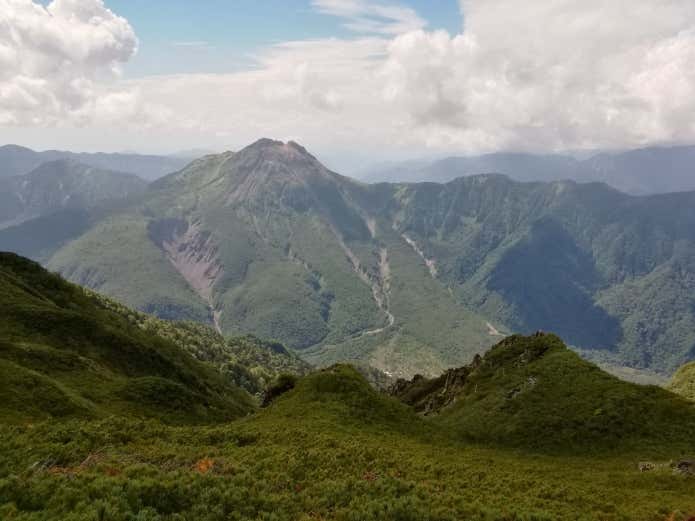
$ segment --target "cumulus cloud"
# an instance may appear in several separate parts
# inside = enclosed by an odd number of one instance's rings
[[[623,2],[599,0],[539,0],[521,3],[515,0],[461,0],[464,25],[459,34],[424,30],[425,23],[412,9],[384,0],[313,0],[314,9],[341,18],[358,33],[354,38],[285,42],[258,50],[253,69],[225,74],[186,74],[115,81],[117,67],[133,55],[138,43],[128,22],[107,10],[99,0],[55,0],[45,8],[28,0],[0,0],[0,123],[38,124],[66,120],[105,127],[126,120],[141,128],[158,124],[157,136],[177,147],[233,145],[239,147],[261,136],[298,139],[320,153],[328,149],[414,152],[425,145],[439,151],[475,153],[506,149],[539,151],[581,148],[620,148],[656,143],[695,142],[695,4],[690,0],[632,0],[627,8]],[[133,133],[125,133],[119,146],[130,147]]]
[[[381,121],[380,108],[382,104],[378,74],[386,55],[388,40],[366,38],[358,40],[325,40],[286,42],[269,47],[256,56],[257,67],[251,70],[227,74],[188,74],[140,79],[132,82],[140,89],[143,99],[166,106],[179,107],[175,118],[185,118],[187,130],[200,134],[214,134],[220,139],[241,146],[261,136],[288,138],[322,144],[332,141],[346,143],[362,142],[365,136],[378,143],[385,130],[381,124],[364,126],[371,119]],[[180,126],[181,119],[171,122]]]
[[[353,31],[361,33],[371,33],[389,35],[399,34],[420,29],[426,26],[427,22],[419,16],[414,9],[397,4],[376,2],[364,0],[312,0],[312,4],[319,12],[346,19],[344,26]]]
[[[101,0],[54,0],[45,7],[30,0],[0,0],[0,125],[42,125],[75,120],[91,120],[90,109],[100,112],[116,112],[122,103],[131,103],[121,108],[127,113],[138,104],[132,93],[120,92],[109,82],[118,77],[120,65],[128,60],[135,54],[138,42],[132,28],[127,21],[108,10]]]
[[[559,0],[527,2],[522,5],[512,0],[461,0],[466,23],[463,33],[452,37],[446,33],[417,31],[398,36],[389,44],[389,57],[383,71],[385,99],[410,116],[411,124],[424,141],[440,146],[455,146],[473,151],[506,148],[533,149],[622,146],[695,139],[694,121],[686,115],[695,110],[695,4],[689,0],[631,0],[629,7],[621,2]]]
[[[538,151],[583,148],[622,148],[649,144],[695,141],[695,22],[695,4],[690,0],[633,0],[627,10],[622,3],[599,0],[541,0],[520,4],[514,0],[461,0],[465,24],[460,34],[419,29],[403,32],[389,29],[367,38],[288,42],[270,47],[258,54],[256,70],[232,74],[184,76],[140,83],[147,98],[176,106],[181,96],[186,96],[186,119],[225,135],[254,137],[258,135],[295,136],[319,147],[342,141],[345,147],[369,146],[403,150],[426,146],[439,150],[474,153],[506,149]],[[377,12],[383,5],[353,0],[314,0],[315,8],[353,21]],[[407,20],[407,9],[391,3],[388,20]],[[191,102],[200,91],[210,94]]]

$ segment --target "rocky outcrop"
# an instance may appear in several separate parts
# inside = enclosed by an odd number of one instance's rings
[[[412,380],[398,379],[394,385],[389,389],[389,393],[412,407],[418,412],[424,415],[434,414],[439,412],[446,407],[456,401],[457,396],[462,392],[470,376],[482,363],[481,355],[476,355],[470,364],[460,368],[450,369],[437,378],[428,379],[421,375],[416,375]]]

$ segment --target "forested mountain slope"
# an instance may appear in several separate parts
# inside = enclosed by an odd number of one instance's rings
[[[363,360],[395,375],[430,374],[467,362],[509,332],[554,331],[594,359],[667,373],[695,356],[695,192],[639,197],[628,196],[599,183],[519,183],[499,174],[468,177],[445,183],[363,185],[327,170],[301,146],[264,139],[238,152],[205,157],[153,184],[144,198],[127,208],[110,213],[87,231],[48,257],[47,265],[70,279],[161,317],[205,321],[226,334],[248,334],[277,339],[314,363],[325,364],[345,360]]]

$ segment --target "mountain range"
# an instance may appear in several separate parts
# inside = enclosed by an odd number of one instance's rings
[[[603,182],[621,191],[634,195],[643,195],[695,190],[695,146],[675,146],[671,147],[654,147],[618,152],[600,152],[583,159],[570,155],[554,154],[506,153],[495,153],[487,155],[386,163],[372,168],[359,174],[359,178],[369,182],[447,182],[462,176],[490,173],[505,174],[518,181],[550,181],[573,180],[580,182]]]
[[[123,199],[141,194],[145,191],[147,183],[136,175],[104,170],[82,164],[69,158],[43,163],[30,173],[20,176],[0,178],[0,229],[8,227],[43,216],[53,214],[61,210],[90,208],[112,200]]]
[[[278,340],[314,364],[323,365],[345,360],[364,361],[395,376],[430,375],[466,363],[510,332],[554,331],[589,359],[668,374],[695,356],[695,192],[634,197],[601,184],[566,181],[521,183],[502,175],[468,176],[446,183],[394,183],[364,184],[330,171],[300,145],[263,139],[236,153],[207,156],[151,184],[144,195],[99,212],[86,209],[80,219],[63,216],[68,222],[60,241],[48,241],[45,249],[24,248],[52,270],[136,308],[166,318],[206,322],[226,335],[250,334]],[[45,237],[54,219],[28,221],[0,232],[0,248],[18,251],[28,233]]]
[[[146,180],[150,181],[183,168],[192,159],[188,152],[181,155],[170,156],[147,155],[128,153],[81,153],[53,150],[38,152],[25,147],[14,145],[0,146],[0,178],[17,176],[26,174],[34,170],[42,164],[48,162],[67,159],[99,169],[134,174]]]

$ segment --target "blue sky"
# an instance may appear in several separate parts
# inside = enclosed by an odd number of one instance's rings
[[[106,0],[107,7],[130,22],[140,41],[139,53],[123,68],[128,77],[159,74],[230,72],[254,66],[253,55],[259,49],[282,41],[330,38],[354,38],[356,33],[344,27],[344,20],[338,17],[321,13],[306,0],[148,0],[143,2],[131,0]],[[397,5],[410,7],[428,22],[427,29],[444,29],[453,34],[461,31],[462,20],[457,0],[407,0]]]

